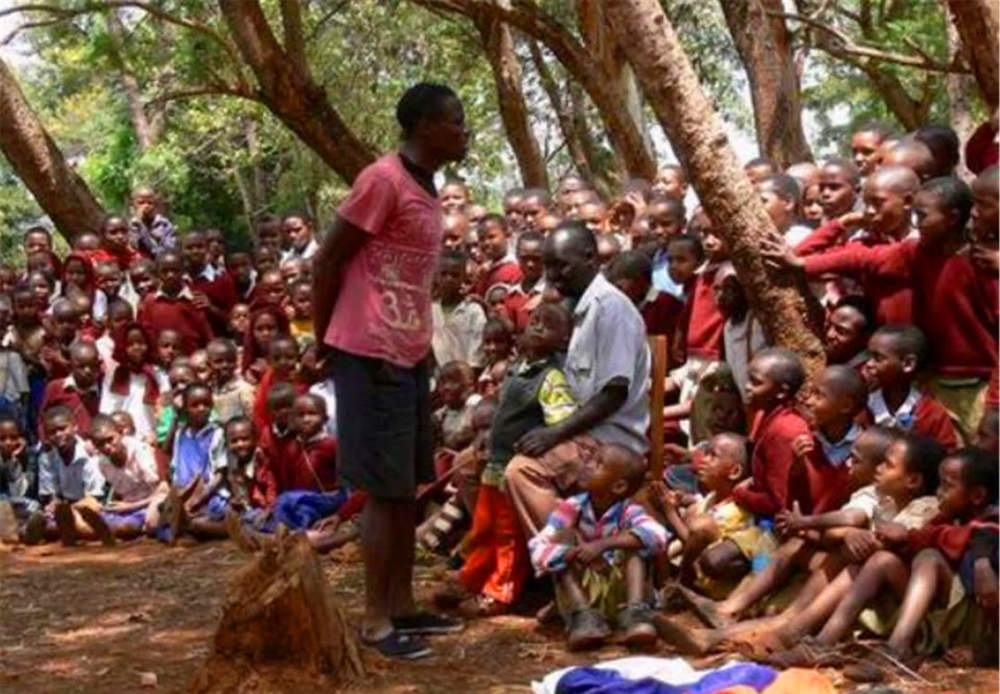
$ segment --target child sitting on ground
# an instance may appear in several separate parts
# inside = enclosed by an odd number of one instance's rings
[[[44,538],[45,522],[38,499],[38,465],[37,448],[29,446],[22,427],[15,418],[9,415],[0,415],[0,541],[11,543],[21,540],[27,544],[36,544]]]
[[[668,538],[666,529],[650,517],[640,506],[628,500],[638,490],[645,476],[645,462],[626,446],[605,444],[580,470],[580,483],[583,493],[561,500],[549,517],[546,525],[528,544],[536,575],[552,574],[558,584],[557,599],[569,628],[567,644],[571,651],[599,647],[611,635],[605,617],[616,616],[626,644],[633,646],[649,645],[657,639],[650,606],[651,589],[647,581],[646,559],[665,550]],[[587,594],[601,598],[600,605],[593,605]],[[603,584],[601,591],[593,589],[597,583]],[[618,610],[623,601],[627,607]]]
[[[536,308],[521,340],[521,358],[512,366],[501,390],[499,402],[488,437],[488,456],[481,477],[471,530],[464,543],[466,560],[458,576],[466,601],[459,606],[462,613],[470,617],[503,614],[515,602],[528,575],[529,563],[524,537],[512,504],[505,492],[505,468],[515,453],[515,445],[522,436],[538,427],[555,425],[573,413],[576,403],[559,362],[559,353],[565,349],[573,325],[567,310],[558,304],[544,304]]]
[[[250,417],[253,413],[256,389],[237,373],[237,350],[232,341],[225,338],[215,338],[208,344],[206,351],[212,374],[213,399],[217,416],[221,422],[226,423],[236,417]]]
[[[98,415],[101,397],[98,379],[100,371],[99,357],[95,345],[89,342],[77,341],[70,347],[70,374],[65,378],[51,380],[46,384],[39,411],[44,411],[50,407],[58,405],[67,407],[73,416],[79,431],[89,431],[91,417]],[[39,432],[43,434],[43,424],[39,421]]]
[[[115,347],[113,358],[117,364],[115,368],[105,375],[101,396],[100,412],[107,415],[120,410],[128,412],[132,416],[139,438],[149,442],[154,442],[160,393],[158,380],[153,369],[153,343],[145,329],[138,323],[131,323],[115,336]]]
[[[257,388],[252,418],[259,431],[270,427],[271,417],[266,405],[266,394],[272,385],[278,382],[289,382],[295,385],[297,392],[304,392],[307,388],[306,384],[299,382],[300,360],[300,353],[296,341],[289,335],[278,335],[271,341],[268,356],[268,366],[261,377]]]
[[[92,420],[90,434],[93,445],[101,454],[99,460],[100,470],[111,490],[111,500],[102,507],[100,514],[114,536],[120,539],[131,539],[154,530],[159,524],[158,505],[166,496],[168,485],[159,480],[153,449],[145,442],[139,439],[123,435],[110,416],[99,415]],[[89,509],[81,509],[82,513],[86,519]]]
[[[928,393],[922,391],[917,384],[917,378],[928,357],[928,344],[921,330],[911,325],[890,324],[879,327],[869,340],[869,359],[865,366],[868,378],[876,387],[868,397],[868,415],[875,424],[899,428],[935,440],[947,450],[953,450],[959,443],[954,423],[943,405]]]

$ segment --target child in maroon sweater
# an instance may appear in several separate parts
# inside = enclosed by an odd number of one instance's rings
[[[225,335],[228,329],[228,314],[239,299],[233,279],[224,269],[217,269],[210,263],[206,235],[199,231],[190,231],[181,239],[181,247],[188,277],[188,283],[193,295],[195,306],[206,315],[216,335]]]
[[[810,435],[809,425],[794,407],[795,397],[805,380],[805,370],[799,357],[792,352],[782,348],[767,348],[757,353],[750,365],[745,401],[753,414],[753,423],[750,436],[753,446],[751,461],[751,478],[738,485],[733,491],[733,501],[758,516],[773,516],[782,510],[790,509],[797,500],[803,508],[811,506],[808,485],[803,476],[793,474],[796,467],[794,442],[801,437]]]
[[[876,387],[868,396],[866,417],[875,424],[899,428],[936,441],[947,450],[954,450],[958,444],[958,437],[950,415],[943,405],[932,396],[916,387],[916,379],[927,356],[927,342],[922,332],[912,325],[885,325],[876,330],[869,342],[869,359],[865,366],[867,379]]]
[[[162,252],[156,262],[156,269],[160,284],[159,289],[144,298],[137,313],[137,321],[158,341],[160,332],[167,329],[174,329],[180,334],[183,354],[188,354],[205,347],[213,336],[213,331],[203,312],[196,307],[191,289],[184,284],[182,259],[178,253],[171,251]]]
[[[79,431],[89,432],[92,418],[99,413],[100,398],[99,379],[100,365],[97,347],[91,342],[76,342],[70,348],[70,374],[66,377],[49,380],[46,385],[39,410],[43,412],[53,406],[60,405],[67,407],[73,415]],[[39,434],[42,435],[42,422],[39,420]]]

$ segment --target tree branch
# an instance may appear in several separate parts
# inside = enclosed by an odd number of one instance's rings
[[[304,75],[310,76],[307,62],[305,57],[301,7],[299,0],[280,0],[280,11],[282,23],[284,48],[289,58]]]
[[[217,85],[213,84],[169,91],[159,95],[146,102],[147,106],[166,104],[168,102],[203,96],[233,96],[260,103],[260,99],[256,95],[237,86],[223,85]]]
[[[935,60],[923,53],[919,56],[915,56],[886,51],[856,44],[842,32],[819,20],[798,14],[768,11],[768,15],[802,23],[818,30],[840,44],[836,49],[837,53],[897,64],[933,72],[937,72],[967,74],[971,72],[968,67],[957,61],[951,63]],[[820,40],[815,46],[833,54],[828,43]]]

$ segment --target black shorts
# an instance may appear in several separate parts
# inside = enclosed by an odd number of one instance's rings
[[[338,458],[341,475],[346,482],[378,499],[415,499],[417,484],[433,481],[433,453],[428,370],[425,362],[408,369],[379,359],[360,356],[335,349],[333,374],[337,403]]]

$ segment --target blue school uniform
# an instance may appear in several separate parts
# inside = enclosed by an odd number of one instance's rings
[[[186,425],[175,434],[170,470],[172,486],[184,488],[200,477],[205,484],[209,483],[214,473],[225,474],[227,465],[224,429],[216,423],[211,422],[201,429],[196,431]],[[228,506],[229,490],[222,485],[198,511],[213,520],[223,520]]]

